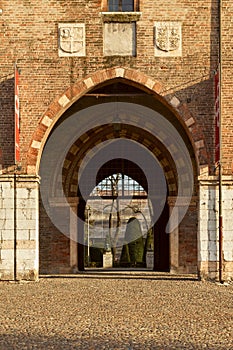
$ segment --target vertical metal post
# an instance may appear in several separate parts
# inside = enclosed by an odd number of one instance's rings
[[[89,240],[90,232],[90,221],[89,223],[90,217],[90,207],[87,207],[87,245],[88,243],[87,250],[87,258],[88,268],[90,264],[90,244]]]
[[[223,283],[222,271],[223,269],[223,226],[222,207],[222,171],[221,162],[219,165],[219,282],[222,283]]]
[[[223,227],[222,204],[222,2],[223,1],[219,0],[219,282],[222,283],[223,281],[222,270],[223,272]]]
[[[16,282],[17,278],[17,181],[17,176],[15,172],[14,175],[13,179],[14,187],[14,279]]]

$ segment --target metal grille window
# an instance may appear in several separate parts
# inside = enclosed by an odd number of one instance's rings
[[[133,196],[134,198],[139,197],[145,198],[147,197],[147,193],[146,192],[141,185],[130,177],[121,173],[117,173],[110,176],[102,180],[95,188],[91,194],[91,197],[97,197],[99,196],[103,198],[105,197],[109,198],[120,197],[129,197]]]
[[[101,6],[103,11],[112,12],[130,12],[139,11],[139,0],[102,0],[102,6]]]
[[[119,12],[121,11],[126,12],[130,12],[134,11],[134,0],[109,0],[108,3],[108,11],[113,12]]]

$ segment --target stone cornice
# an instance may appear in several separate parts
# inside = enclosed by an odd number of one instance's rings
[[[219,180],[218,177],[219,176],[209,176],[205,177],[203,176],[199,176],[198,179],[200,184],[203,185],[210,185],[214,186],[218,185]],[[233,176],[229,176],[223,175],[222,178],[222,183],[224,186],[227,185],[233,185]]]
[[[101,17],[102,15],[103,22],[109,22],[107,23],[116,22],[125,22],[123,23],[130,22],[135,22],[140,20],[142,13],[140,12],[101,12]]]

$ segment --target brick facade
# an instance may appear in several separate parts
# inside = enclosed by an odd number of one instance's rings
[[[13,243],[17,236],[15,223],[6,234],[5,222],[11,220],[6,213],[11,206],[6,200],[6,181],[11,188],[14,174],[18,176],[18,186],[32,186],[23,176],[34,177],[35,184],[33,191],[37,188],[38,176],[44,147],[58,123],[71,115],[72,109],[78,111],[85,107],[98,104],[84,96],[114,83],[121,83],[148,95],[135,101],[146,107],[156,105],[157,111],[172,123],[179,132],[189,151],[193,166],[194,178],[194,188],[193,197],[186,215],[179,226],[178,238],[172,238],[176,251],[169,254],[177,261],[171,270],[184,273],[199,273],[203,276],[217,278],[218,214],[218,199],[210,196],[212,188],[217,189],[214,155],[214,74],[218,64],[219,34],[219,12],[217,0],[195,1],[141,0],[136,13],[111,15],[102,13],[104,4],[101,0],[84,1],[80,0],[34,1],[11,1],[3,0],[1,4],[0,23],[0,65],[1,69],[0,86],[0,185],[4,190],[0,192],[0,219],[1,241],[6,241],[5,246],[13,248],[5,264],[0,256],[0,278],[13,279],[16,275],[12,256],[18,252]],[[226,236],[224,266],[225,279],[233,277],[233,234],[231,230],[231,198],[233,193],[232,160],[233,145],[232,140],[232,70],[231,33],[233,5],[225,0],[221,2],[223,7],[222,42],[222,141],[224,185],[224,228]],[[40,220],[36,216],[32,229],[35,234],[40,228],[40,266],[43,273],[70,271],[71,263],[70,251],[71,247],[70,240],[62,235],[52,224],[40,203]],[[156,23],[175,25],[182,29],[178,51],[155,49],[157,30]],[[20,72],[20,142],[21,162],[15,166],[14,161],[14,66],[15,62]],[[160,164],[170,163],[170,168],[163,165],[168,183],[170,177],[169,197],[177,196],[177,190],[172,190],[177,174],[170,160],[169,150],[164,149]],[[133,46],[132,55],[124,55],[118,46],[105,40],[109,33],[124,41],[124,33],[135,35],[129,45]],[[38,250],[35,257],[36,265],[24,263],[24,274],[19,267],[18,278],[36,278],[38,271]],[[67,188],[77,187],[77,178],[72,168],[66,167]],[[72,53],[61,54],[62,47],[69,51],[69,44],[65,25],[74,27]],[[27,230],[24,236],[26,246],[39,243],[36,235],[33,239]],[[79,156],[68,152],[67,160],[78,165],[82,157],[82,149]],[[112,138],[112,129],[102,133],[101,142]],[[134,129],[125,132],[130,140],[139,137]],[[74,45],[85,45],[85,50],[79,55]],[[34,246],[28,249],[28,261],[32,261]],[[6,256],[6,249],[1,244],[0,252]],[[75,24],[81,24],[76,37]],[[69,190],[66,195],[71,198],[74,194]],[[95,144],[88,141],[89,148],[98,143],[98,139]],[[28,216],[32,218],[30,203]],[[26,227],[18,228],[22,234]],[[148,136],[145,140],[145,145],[150,141]],[[125,24],[117,27],[116,22]],[[205,215],[202,210],[202,203],[205,208]],[[213,230],[217,231],[213,240]],[[62,209],[69,214],[68,208]]]

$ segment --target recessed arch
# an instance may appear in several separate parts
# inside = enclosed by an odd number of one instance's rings
[[[62,95],[57,97],[51,104],[42,117],[37,128],[34,133],[29,147],[26,166],[28,174],[37,174],[39,170],[40,159],[42,154],[45,143],[56,123],[63,114],[77,101],[89,92],[104,84],[113,82],[115,79],[120,80],[128,84],[139,88],[148,95],[152,96],[163,105],[173,114],[180,124],[187,135],[193,148],[198,168],[199,174],[202,168],[208,168],[208,158],[205,145],[205,140],[201,128],[196,122],[189,110],[187,104],[180,101],[174,96],[169,95],[169,102],[166,98],[166,95],[160,82],[152,78],[137,70],[121,67],[115,67],[96,72],[91,75],[79,80],[78,82],[68,88]]]
[[[189,132],[192,128],[199,129],[194,119],[189,112],[187,106],[179,101],[172,99],[168,101],[162,90],[162,86],[151,78],[133,70],[119,67],[106,70],[98,76],[99,72],[78,82],[51,105],[46,113],[42,118],[29,151],[28,162],[28,172],[35,172],[39,170],[41,156],[45,145],[64,122],[69,121],[72,116],[91,112],[89,119],[85,120],[86,129],[78,137],[75,133],[71,136],[68,129],[67,134],[71,139],[69,146],[66,150],[65,156],[62,162],[57,162],[58,180],[52,191],[54,210],[57,211],[61,210],[61,204],[56,202],[62,188],[66,197],[74,204],[78,189],[78,173],[84,160],[92,157],[92,148],[101,148],[103,143],[118,139],[130,141],[140,145],[146,149],[154,155],[162,167],[168,188],[169,197],[164,208],[164,212],[156,227],[158,231],[162,228],[161,237],[164,237],[168,218],[176,201],[177,194],[179,189],[176,165],[172,156],[177,149],[169,140],[163,132],[157,138],[153,133],[151,127],[151,120],[145,118],[128,108],[129,114],[124,114],[124,110],[118,111],[118,106],[124,106],[129,105],[141,111],[151,111],[154,124],[160,117],[174,128],[186,146],[192,163],[196,187],[198,173],[203,165],[208,167],[208,160],[205,154],[205,142],[200,129],[198,134]],[[177,233],[171,241],[176,248],[170,255],[171,267],[179,271],[180,265],[190,264],[191,266],[181,266],[189,272],[194,270],[197,259],[197,236],[195,219],[197,214],[196,209],[191,208],[182,225],[181,233]],[[87,124],[95,118],[95,113],[101,109],[108,111],[111,105],[113,115],[121,119],[120,126],[113,120],[104,121],[104,116],[99,125]],[[186,246],[179,245],[179,238],[188,241],[193,248],[191,263],[187,262],[186,252],[181,250]],[[184,225],[187,225],[186,219],[192,216],[192,233],[191,238],[187,237]],[[122,94],[114,91],[114,86],[126,86]],[[84,213],[85,200],[79,206],[78,213]],[[110,92],[111,88],[113,93],[105,97],[105,92]],[[182,169],[182,159],[177,159],[180,165]],[[179,253],[183,258],[178,262]],[[185,168],[182,177],[186,177]],[[155,263],[158,267],[161,259]],[[196,204],[193,199],[191,206]],[[194,193],[197,195],[197,186]],[[70,231],[67,225],[66,232]],[[158,244],[163,245],[162,240]],[[76,258],[72,258],[72,264]],[[82,255],[81,249],[78,254]]]
[[[83,159],[91,148],[99,145],[103,142],[109,140],[114,140],[116,133],[114,130],[114,125],[104,125],[106,126],[97,127],[88,131],[89,132],[85,135],[88,140],[84,145],[79,138],[71,147],[68,152],[66,158],[69,162],[64,162],[65,166],[63,169],[63,187],[65,194],[69,197],[75,196],[77,192],[79,168]],[[142,145],[150,151],[156,157],[163,167],[170,195],[176,195],[178,189],[177,172],[175,164],[169,152],[162,143],[148,132],[138,127],[125,124],[121,124],[121,130],[118,131],[117,137],[127,140],[131,140]]]

